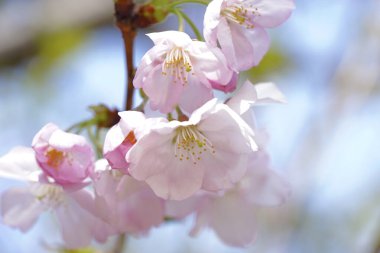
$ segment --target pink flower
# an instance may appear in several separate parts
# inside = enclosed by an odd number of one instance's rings
[[[213,97],[212,92],[212,83],[217,83],[220,85],[227,85],[230,81],[232,76],[232,72],[227,66],[226,60],[220,50],[216,48],[210,49],[204,42],[194,41],[185,33],[176,31],[165,31],[167,32],[152,33],[148,34],[155,44],[143,57],[140,65],[137,70],[134,82],[135,88],[142,88],[149,98],[151,102],[152,109],[167,113],[172,111],[177,104],[185,111],[190,113],[207,101]]]
[[[62,185],[80,183],[93,172],[94,162],[94,154],[90,144],[81,136],[65,132],[59,129],[56,125],[49,123],[42,128],[36,135],[33,140],[32,146],[36,154],[36,159],[39,165],[44,172],[55,180],[55,182]]]
[[[256,133],[255,137],[256,143],[260,144],[259,151],[255,152],[250,155],[245,176],[240,180],[236,186],[223,192],[214,193],[204,192],[200,192],[196,195],[182,201],[168,201],[166,205],[166,212],[169,217],[182,218],[194,212],[196,213],[196,223],[191,232],[194,236],[202,227],[209,227],[215,231],[219,238],[229,245],[238,246],[244,246],[253,242],[256,236],[256,214],[259,207],[276,206],[282,204],[288,199],[290,192],[290,188],[287,182],[270,169],[270,162],[269,157],[264,148],[265,144],[265,137],[256,130],[255,123],[251,110],[251,106],[269,103],[281,103],[285,102],[285,98],[273,83],[262,83],[254,85],[247,80],[233,97],[226,104],[237,113],[241,115],[244,120],[252,126]]]
[[[112,127],[108,132],[105,139],[103,150],[104,158],[106,158],[111,168],[119,170],[128,175],[128,169],[129,165],[125,157],[130,148],[131,148],[148,128],[153,125],[163,120],[159,118],[152,118],[146,119],[143,113],[135,111],[125,111],[123,112],[119,112],[120,119],[119,123]]]
[[[87,246],[93,238],[103,243],[107,237],[111,232],[111,228],[106,224],[92,214],[94,207],[94,200],[90,193],[83,189],[79,190],[67,189],[60,185],[48,182],[46,178],[33,176],[41,171],[35,160],[33,150],[28,148],[15,148],[6,155],[0,158],[0,176],[25,181],[30,183],[28,187],[12,188],[1,194],[1,212],[3,223],[9,226],[19,229],[24,232],[28,231],[34,224],[42,213],[47,211],[52,210],[58,219],[65,244],[68,248],[77,248]]]
[[[223,104],[218,104],[214,98],[192,113],[188,121],[181,122],[177,121],[163,122],[152,127],[149,133],[143,136],[128,152],[127,159],[130,164],[129,171],[134,178],[145,181],[157,195],[165,199],[181,200],[189,197],[201,188],[208,191],[216,191],[232,187],[244,176],[246,169],[249,154],[255,151],[257,147],[252,138],[253,132],[240,117],[227,106]]]
[[[213,0],[207,7],[204,20],[204,35],[206,42],[215,47],[219,44],[222,50],[229,62],[231,67],[236,71],[246,70],[258,64],[269,48],[270,40],[265,28],[270,28],[278,26],[286,20],[290,15],[295,6],[293,0]]]
[[[160,225],[164,219],[164,200],[156,196],[149,186],[143,182],[138,181],[128,175],[124,175],[115,170],[110,170],[108,165],[103,161],[99,161],[97,167],[101,167],[98,176],[94,182],[95,196],[97,215],[107,222],[119,233],[126,233],[134,235],[139,235],[147,233],[151,227]]]

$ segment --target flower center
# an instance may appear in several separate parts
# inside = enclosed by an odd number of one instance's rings
[[[125,138],[123,142],[123,144],[127,144],[128,143],[132,145],[134,145],[137,141],[134,133],[133,130],[132,131],[131,130]]]
[[[57,170],[58,170],[59,165],[62,163],[65,157],[65,156],[64,152],[56,150],[57,149],[49,149],[46,153],[47,160],[47,164],[51,167]]]
[[[60,186],[49,184],[33,184],[31,190],[32,193],[38,201],[44,202],[50,206],[53,206],[61,204],[64,200],[63,190]]]
[[[258,12],[258,8],[256,7],[249,6],[247,7],[240,4],[233,4],[222,9],[220,15],[225,17],[227,20],[237,24],[245,26],[248,29],[253,29],[254,27],[254,17],[260,15]]]
[[[171,49],[169,53],[167,53],[164,63],[162,67],[162,74],[165,75],[171,75],[174,79],[174,83],[180,82],[182,85],[186,85],[188,81],[187,80],[188,73],[192,71],[192,66],[190,58],[188,54],[188,51],[180,47],[176,47],[172,49]]]
[[[208,151],[214,154],[215,152],[214,146],[211,143],[204,135],[201,131],[200,131],[193,125],[189,126],[181,126],[176,129],[176,136],[173,140],[175,147],[174,153],[176,158],[177,158],[181,161],[187,160],[192,161],[194,165],[200,160],[203,153]]]

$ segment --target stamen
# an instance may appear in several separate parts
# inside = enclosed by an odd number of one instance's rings
[[[31,190],[32,194],[34,195],[37,200],[45,203],[51,206],[57,205],[61,204],[64,200],[63,190],[60,186],[48,184],[33,184]]]
[[[255,25],[254,24],[254,17],[256,16],[260,16],[260,14],[257,7],[249,6],[245,6],[241,4],[233,4],[222,9],[220,15],[224,16],[226,19],[230,21],[246,27],[248,29],[253,29]]]
[[[123,144],[129,143],[133,145],[137,142],[136,138],[133,131],[130,131],[123,141]]]
[[[65,157],[65,156],[64,152],[60,151],[59,151],[55,149],[50,148],[45,154],[48,160],[47,161],[47,165],[48,165],[53,168],[57,170],[58,170],[59,166],[63,161]]]
[[[183,85],[186,85],[188,82],[188,77],[187,79],[188,73],[192,72],[192,66],[190,58],[188,54],[188,51],[183,49],[179,47],[175,47],[168,53],[167,54],[164,62],[162,68],[162,73],[163,75],[167,75],[168,73],[174,77],[174,83],[177,83],[177,81]]]
[[[202,132],[197,129],[195,125],[189,126],[182,126],[177,128],[176,132],[177,132],[176,136],[173,140],[174,148],[174,156],[181,161],[186,160],[190,161],[190,159],[195,166],[199,160],[200,161],[203,153],[208,151],[212,154],[215,154],[215,149],[211,142],[206,138]]]

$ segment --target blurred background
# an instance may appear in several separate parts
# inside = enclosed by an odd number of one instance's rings
[[[260,231],[255,245],[242,249],[225,246],[211,231],[206,230],[193,239],[188,236],[192,222],[191,218],[182,222],[168,224],[153,230],[147,238],[130,238],[126,252],[167,252],[236,253],[240,252],[293,253],[331,252],[380,253],[380,7],[380,0],[320,0],[316,1],[298,0],[296,9],[290,19],[282,26],[271,31],[272,47],[260,66],[244,74],[253,82],[274,81],[288,98],[288,104],[257,108],[260,126],[266,128],[271,137],[269,148],[274,168],[292,183],[293,191],[290,201],[280,209],[261,209],[258,216]],[[125,77],[124,52],[121,36],[113,21],[113,0],[1,0],[0,5],[0,157],[17,145],[30,145],[34,135],[45,123],[54,122],[63,128],[90,117],[88,106],[101,103],[122,108],[124,99]],[[0,253],[52,252],[51,247],[60,244],[56,223],[46,214],[26,235],[0,224]],[[177,29],[177,17],[169,16],[164,23],[138,32],[136,43],[135,59],[137,65],[142,56],[152,45],[145,33],[167,29]],[[185,11],[202,27],[204,7],[190,4],[184,6]],[[0,178],[0,192],[18,183]]]

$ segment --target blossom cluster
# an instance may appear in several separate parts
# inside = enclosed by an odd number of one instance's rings
[[[103,147],[103,157],[96,157],[92,145],[82,136],[62,130],[52,123],[46,125],[35,135],[31,147],[16,147],[0,159],[0,176],[29,182],[27,187],[9,189],[1,195],[1,212],[3,223],[24,231],[30,229],[42,212],[51,211],[57,216],[66,248],[78,248],[88,245],[92,239],[103,242],[110,236],[124,233],[135,236],[146,235],[152,227],[158,226],[168,219],[182,219],[190,215],[195,215],[195,223],[190,233],[194,235],[203,227],[210,227],[225,243],[236,246],[244,246],[254,241],[256,233],[255,214],[259,206],[274,206],[284,203],[289,195],[289,185],[271,169],[269,155],[266,149],[266,134],[257,128],[252,107],[257,105],[271,103],[283,103],[286,99],[273,83],[253,84],[248,80],[237,89],[239,72],[256,66],[269,48],[269,38],[266,29],[281,25],[289,16],[294,6],[293,0],[213,0],[207,7],[204,19],[204,41],[192,40],[186,33],[178,31],[167,31],[147,34],[155,44],[143,57],[133,80],[134,88],[141,88],[146,96],[147,110],[135,110],[119,112],[120,121],[107,131]],[[227,101],[218,101],[214,96],[213,90],[235,92]],[[153,116],[150,110],[159,111],[161,116]]]

